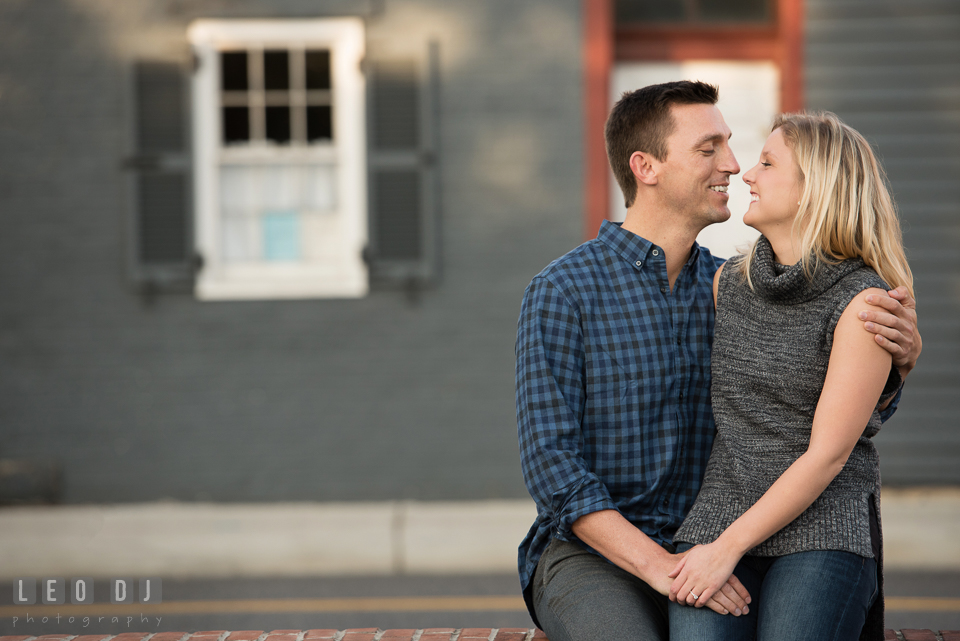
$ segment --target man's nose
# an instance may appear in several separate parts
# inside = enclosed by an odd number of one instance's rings
[[[741,169],[731,148],[727,147],[723,165],[722,166],[722,171],[734,175],[738,174]]]

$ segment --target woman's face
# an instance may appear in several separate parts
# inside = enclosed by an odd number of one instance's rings
[[[802,190],[799,168],[792,151],[787,145],[780,129],[776,129],[769,136],[762,150],[759,163],[744,174],[743,180],[750,188],[751,203],[743,219],[744,223],[756,229],[768,237],[778,232],[790,233],[799,208],[799,201]]]

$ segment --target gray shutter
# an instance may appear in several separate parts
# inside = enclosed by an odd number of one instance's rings
[[[125,166],[131,173],[130,263],[132,276],[139,283],[163,289],[178,289],[188,287],[192,282],[194,267],[192,235],[190,165],[188,131],[187,73],[179,63],[142,61],[135,63],[133,70],[134,132],[135,154],[126,160]]]
[[[439,209],[437,151],[438,101],[438,49],[434,42],[419,51],[405,55],[387,54],[373,46],[368,49],[366,64],[367,97],[369,242],[367,254],[372,284],[397,284],[418,287],[435,281],[439,274]]]
[[[886,169],[901,216],[907,253],[915,279],[919,320],[924,349],[917,368],[909,375],[898,411],[876,438],[884,484],[960,484],[960,437],[956,408],[960,392],[960,218],[957,213],[960,196],[960,81],[960,2],[870,2],[847,0],[807,0],[807,108],[832,110],[873,143]]]

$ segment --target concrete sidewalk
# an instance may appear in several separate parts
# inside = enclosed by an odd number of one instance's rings
[[[241,504],[166,503],[96,506],[0,508],[0,576],[159,576],[173,578],[259,576],[298,576],[514,572],[517,547],[536,515],[531,501],[493,501],[485,502],[400,502],[333,504]],[[960,488],[912,490],[885,490],[882,503],[886,566],[890,568],[929,569],[960,569]]]

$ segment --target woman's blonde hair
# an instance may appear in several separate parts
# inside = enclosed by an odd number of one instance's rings
[[[834,264],[845,259],[860,258],[893,288],[904,284],[913,296],[913,277],[904,252],[901,229],[895,205],[887,189],[885,174],[866,139],[830,112],[780,114],[775,120],[771,131],[779,129],[799,166],[802,189],[798,214],[794,223],[794,231],[798,234],[804,272],[811,278],[818,262]],[[750,268],[755,252],[755,243],[741,262],[741,271],[750,283]]]

